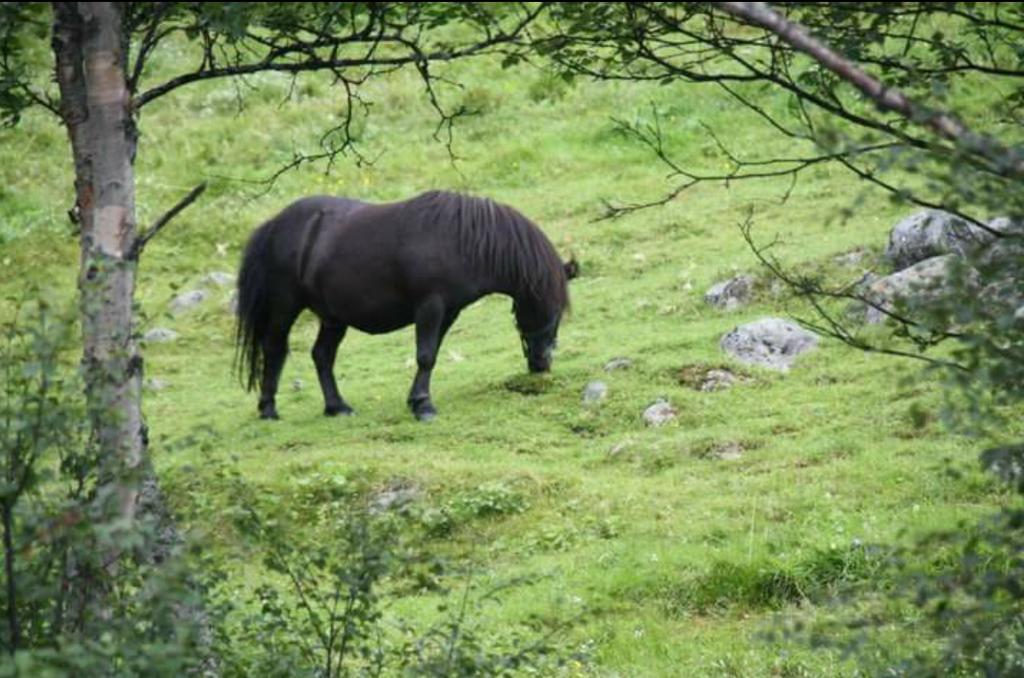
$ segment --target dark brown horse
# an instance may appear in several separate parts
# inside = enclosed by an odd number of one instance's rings
[[[259,411],[261,418],[277,418],[275,395],[287,353],[289,331],[301,311],[309,308],[320,318],[320,328],[312,352],[328,415],[349,414],[353,411],[340,395],[332,372],[338,347],[349,327],[372,334],[387,333],[415,323],[417,371],[407,400],[417,419],[431,419],[437,414],[430,397],[430,377],[441,342],[463,308],[487,294],[500,293],[511,297],[525,357],[532,373],[549,370],[559,324],[569,303],[568,282],[578,272],[574,261],[564,264],[540,229],[515,209],[486,199],[445,192],[429,192],[403,202],[375,204],[333,197],[309,197],[295,202],[255,231],[245,248],[238,280],[238,362],[249,390],[260,387]]]

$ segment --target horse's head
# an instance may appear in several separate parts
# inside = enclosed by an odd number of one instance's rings
[[[524,356],[527,360],[528,369],[533,373],[546,372],[550,370],[554,349],[557,344],[557,332],[561,315],[557,315],[544,327],[534,331],[527,331],[520,329],[520,337]]]
[[[532,303],[514,303],[513,307],[520,333],[522,349],[530,372],[537,373],[550,371],[559,327],[565,306],[561,304],[554,305],[536,300]],[[579,266],[575,259],[564,264],[565,282],[576,277],[579,272]]]

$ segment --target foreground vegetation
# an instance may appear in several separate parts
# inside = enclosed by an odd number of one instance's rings
[[[667,188],[664,171],[610,119],[660,116],[675,155],[711,169],[725,162],[701,122],[735,130],[734,147],[771,146],[746,114],[708,90],[635,84],[565,82],[536,71],[503,71],[489,62],[452,66],[464,88],[450,93],[478,113],[458,125],[452,164],[414,75],[397,74],[368,88],[372,114],[359,124],[360,151],[374,163],[299,168],[268,186],[258,183],[316,140],[345,102],[323,79],[298,85],[268,74],[247,81],[242,110],[237,91],[213,83],[175,94],[173,103],[147,115],[138,160],[140,222],[145,223],[200,179],[211,183],[206,195],[150,246],[139,277],[140,332],[160,325],[180,333],[178,341],[146,345],[146,414],[158,475],[183,526],[229,576],[220,595],[250,601],[261,583],[279,581],[231,517],[238,501],[236,477],[243,479],[264,520],[283,525],[296,552],[313,551],[333,538],[334,513],[403,493],[411,501],[389,509],[410,560],[387,579],[385,616],[424,628],[437,622],[441,590],[480,592],[514,582],[496,601],[468,611],[467,625],[501,645],[517,634],[550,636],[570,662],[563,670],[596,675],[835,674],[850,670],[839,655],[760,635],[781,626],[775,615],[828,616],[828,598],[850,584],[882,596],[895,583],[873,545],[907,545],[924,532],[968,522],[1012,501],[1009,493],[976,470],[979,441],[951,436],[939,419],[944,394],[920,366],[827,342],[785,374],[742,368],[749,380],[721,393],[695,391],[684,377],[696,367],[729,364],[717,342],[734,325],[764,316],[807,311],[761,271],[736,227],[755,206],[755,235],[781,239],[775,253],[798,266],[851,282],[875,264],[889,228],[909,210],[826,169],[806,174],[783,203],[789,182],[697,187],[666,207],[600,222],[601,200],[648,200]],[[242,392],[231,372],[233,329],[229,290],[203,281],[210,271],[233,272],[250,229],[298,196],[324,192],[384,202],[433,188],[458,188],[509,202],[537,221],[564,254],[575,253],[582,265],[551,377],[527,380],[506,298],[486,299],[464,313],[444,343],[433,386],[440,417],[428,426],[412,421],[403,401],[414,370],[412,330],[374,338],[351,331],[340,349],[338,368],[342,391],[359,413],[352,418],[324,419],[309,352],[316,332],[311,317],[298,323],[279,401],[282,422],[257,421],[254,396]],[[35,284],[69,297],[74,289],[77,244],[66,226],[71,181],[64,136],[52,122],[35,113],[0,138],[0,284],[5,297],[17,300]],[[705,289],[740,270],[761,276],[755,304],[732,313],[713,310],[701,301]],[[887,609],[894,639],[929,642],[912,609]],[[660,396],[679,410],[672,424],[648,429],[639,415]],[[212,292],[198,310],[170,315],[171,298],[200,285]],[[581,390],[595,378],[608,383],[608,397],[596,405],[581,405]],[[942,549],[915,558],[927,570],[947,565]],[[850,268],[833,257],[863,247],[869,255]],[[604,371],[615,356],[633,360],[628,370]]]

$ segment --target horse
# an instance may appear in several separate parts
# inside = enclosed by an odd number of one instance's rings
[[[333,372],[338,348],[349,327],[371,334],[384,334],[414,324],[417,370],[406,402],[417,420],[431,420],[438,414],[430,395],[431,375],[441,343],[462,310],[485,295],[497,293],[511,297],[522,348],[530,373],[550,370],[560,322],[569,305],[568,281],[579,274],[576,259],[564,263],[540,228],[514,208],[485,198],[445,191],[430,191],[404,201],[380,204],[332,196],[311,196],[295,201],[253,232],[244,248],[237,285],[236,367],[248,392],[259,388],[258,412],[261,419],[278,419],[275,396],[288,351],[288,335],[300,312],[309,308],[321,321],[312,354],[328,417],[355,412],[339,393]]]

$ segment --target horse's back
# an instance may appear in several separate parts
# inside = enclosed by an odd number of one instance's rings
[[[362,203],[339,219],[327,211],[310,260],[308,288],[316,312],[370,333],[388,332],[413,322],[416,308],[428,297],[437,296],[450,308],[459,308],[480,296],[481,287],[462,259],[451,230],[423,215],[414,200],[392,203]]]

